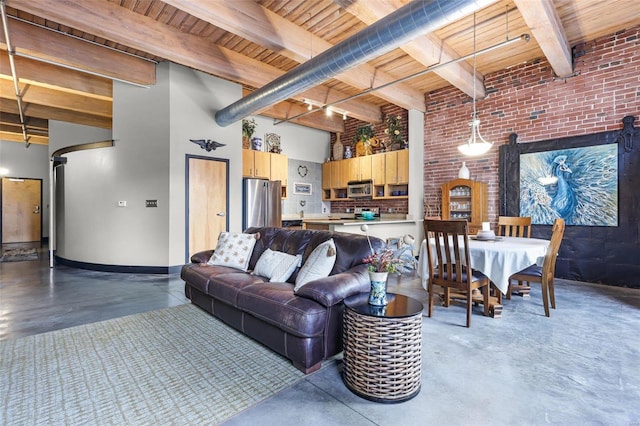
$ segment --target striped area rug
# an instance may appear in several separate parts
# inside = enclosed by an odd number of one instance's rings
[[[217,424],[300,380],[304,375],[292,366],[289,361],[234,330],[193,305],[189,304],[17,339],[0,341],[0,424],[23,425],[81,424],[172,425]]]

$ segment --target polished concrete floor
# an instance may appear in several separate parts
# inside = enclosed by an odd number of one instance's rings
[[[367,401],[351,393],[342,383],[340,359],[276,395],[229,420],[228,425],[412,425],[417,424],[450,425],[528,425],[547,424],[570,425],[640,425],[640,291],[557,279],[556,289],[558,309],[552,311],[550,318],[544,317],[539,288],[534,287],[530,298],[517,297],[505,302],[502,319],[483,317],[479,308],[474,312],[471,329],[464,328],[464,309],[460,304],[447,308],[436,306],[433,318],[423,317],[422,390],[413,400],[398,404],[383,404]],[[39,261],[0,263],[0,341],[185,303],[182,280],[176,275],[143,275],[104,273],[61,267],[49,270],[45,251]],[[390,278],[390,290],[426,301],[426,294],[416,277]]]

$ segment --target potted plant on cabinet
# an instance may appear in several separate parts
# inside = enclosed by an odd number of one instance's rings
[[[251,145],[251,139],[256,130],[257,124],[254,118],[246,119],[246,118],[242,120],[242,147],[245,149],[249,149]]]

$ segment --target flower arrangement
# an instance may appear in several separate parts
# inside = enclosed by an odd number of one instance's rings
[[[374,251],[367,232],[369,226],[365,224],[360,229],[366,234],[369,244],[371,250],[371,254],[363,259],[363,263],[368,264],[368,268],[370,272],[377,272],[398,273],[407,272],[415,267],[415,259],[412,253],[412,245],[415,239],[410,235],[406,235],[396,240],[395,243],[388,244],[378,251]]]
[[[400,145],[404,144],[402,137],[403,128],[402,119],[401,115],[394,115],[388,114],[385,120],[387,126],[384,132],[387,135],[389,135],[391,145]]]

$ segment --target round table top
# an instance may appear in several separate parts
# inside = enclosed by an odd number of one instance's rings
[[[345,307],[359,314],[368,316],[386,318],[401,318],[413,316],[419,314],[424,308],[422,302],[410,297],[393,293],[387,293],[387,300],[390,302],[385,306],[376,306],[368,304],[369,293],[361,293],[349,297],[344,300]]]

